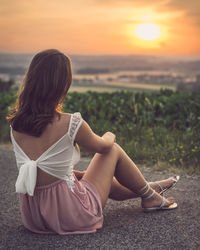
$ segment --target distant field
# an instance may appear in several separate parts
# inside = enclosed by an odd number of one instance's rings
[[[166,85],[151,84],[141,83],[125,83],[114,81],[116,82],[107,83],[104,85],[118,86],[122,86],[124,87],[138,89],[136,88],[142,89],[155,90],[159,91],[160,89],[165,88],[170,89],[174,91],[176,90],[176,86]]]
[[[79,86],[75,85],[73,87],[72,85],[69,91],[70,92],[76,91],[77,92],[83,93],[88,91],[103,92],[109,92],[109,93],[121,90],[123,89],[119,88],[107,87],[95,85],[83,85]]]
[[[98,92],[112,92],[124,90],[127,90],[135,92],[135,91],[139,92],[142,91],[147,92],[158,91],[161,89],[169,89],[175,91],[176,89],[176,87],[175,86],[167,85],[149,84],[139,83],[125,83],[114,81],[116,82],[110,82],[103,84],[92,84],[88,83],[79,84],[75,84],[70,88],[70,92],[74,91],[79,92],[95,91]]]

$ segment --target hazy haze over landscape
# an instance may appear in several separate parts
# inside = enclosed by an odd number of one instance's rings
[[[132,71],[143,70],[153,71],[151,70],[164,71],[170,71],[174,72],[186,70],[191,73],[198,71],[200,68],[200,57],[198,56],[191,57],[191,56],[185,57],[187,56],[169,57],[167,56],[127,55],[75,55],[71,54],[70,57],[72,62],[72,66],[75,73],[80,69],[101,69],[109,71],[107,72],[128,70]],[[34,55],[32,54],[0,53],[0,73],[16,74],[23,75],[25,72],[31,60]]]

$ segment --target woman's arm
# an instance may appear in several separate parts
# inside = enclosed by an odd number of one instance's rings
[[[95,134],[86,122],[83,119],[83,122],[77,133],[75,140],[76,143],[85,149],[90,152],[104,153],[108,152],[113,145],[115,141],[115,136],[113,133],[109,132],[107,132],[101,137]]]

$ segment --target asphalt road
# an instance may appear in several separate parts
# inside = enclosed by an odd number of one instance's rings
[[[43,235],[33,233],[24,228],[21,221],[18,200],[18,196],[15,192],[14,186],[17,174],[17,170],[13,152],[7,149],[1,149],[0,152],[0,249],[29,250],[36,249],[49,250],[54,249],[58,250],[71,249],[144,249],[152,250],[161,249],[178,249],[185,250],[200,249],[200,176],[182,176],[179,182],[175,188],[168,192],[167,196],[174,195],[179,206],[177,209],[170,211],[159,211],[151,213],[144,213],[140,206],[139,199],[130,200],[122,202],[118,202],[109,200],[104,210],[104,226],[94,234],[76,235],[63,236],[55,235]],[[162,179],[172,175],[168,173],[152,172],[150,169],[140,169],[148,181],[152,181]],[[89,160],[82,160],[76,169],[86,169]]]

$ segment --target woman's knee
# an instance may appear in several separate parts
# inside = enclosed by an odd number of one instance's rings
[[[119,149],[120,148],[119,144],[115,142],[113,145],[115,148]]]
[[[110,150],[107,152],[108,154],[117,156],[118,158],[120,150],[120,146],[116,143],[114,143]]]
[[[115,151],[119,154],[122,152],[120,151],[124,151],[123,150],[119,144],[115,143],[113,145]]]
[[[109,156],[110,158],[111,154],[113,157],[113,155],[117,155],[119,151],[119,145],[116,143],[114,143],[107,152],[101,154],[97,153],[98,156],[99,154],[99,156],[104,158],[105,157]]]

